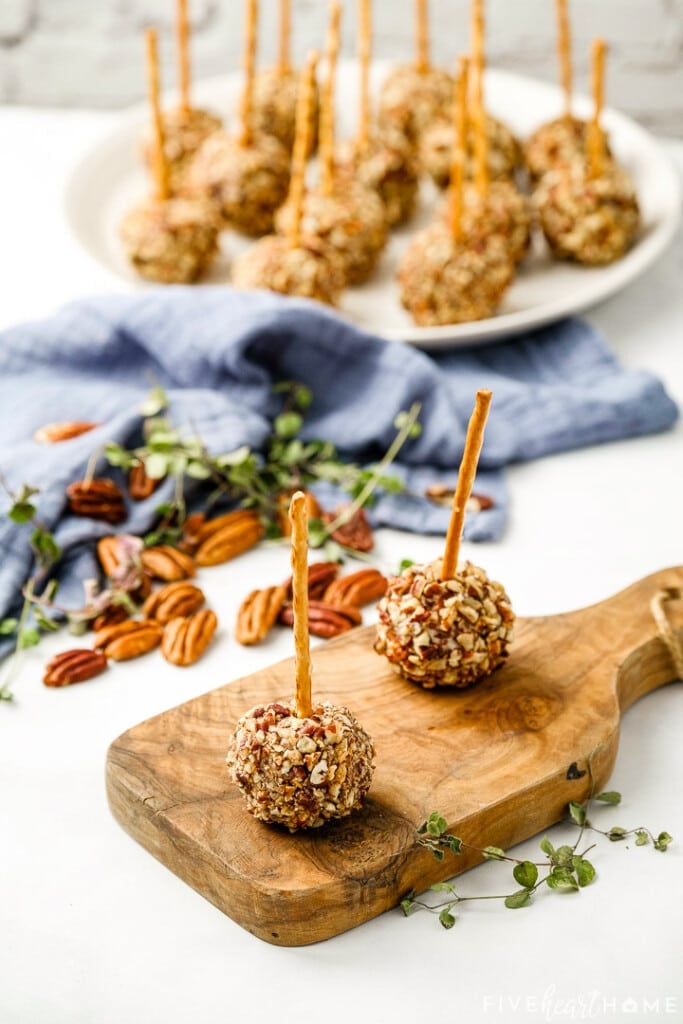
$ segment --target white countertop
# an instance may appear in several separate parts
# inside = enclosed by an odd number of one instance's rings
[[[45,690],[40,681],[43,661],[65,646],[65,637],[50,638],[29,654],[15,686],[16,702],[0,707],[0,1024],[169,1024],[244,1021],[413,1021],[423,1016],[464,1022],[573,1019],[682,1019],[683,780],[683,694],[678,684],[649,695],[625,714],[618,761],[610,785],[624,795],[622,807],[602,812],[608,823],[666,829],[677,841],[666,855],[602,840],[591,856],[600,878],[580,895],[540,894],[531,909],[513,913],[494,903],[468,904],[454,930],[446,934],[431,915],[417,914],[406,921],[397,910],[323,944],[294,949],[269,946],[245,932],[155,861],[123,832],[107,811],[103,775],[105,752],[112,739],[137,721],[290,654],[291,637],[284,633],[262,648],[243,650],[225,633],[202,663],[181,673],[156,655],[117,667],[101,680],[62,691]],[[504,582],[520,615],[559,612],[600,600],[654,570],[683,563],[683,425],[666,434],[569,453],[514,467],[508,472],[512,521],[502,543],[465,547],[465,552]],[[124,288],[85,256],[67,233],[59,202],[69,166],[111,123],[108,115],[0,110],[3,152],[0,176],[0,326],[48,313],[69,298]],[[683,231],[671,250],[640,282],[587,315],[605,333],[624,364],[657,372],[683,408]],[[229,632],[243,591],[243,563],[202,572],[199,582]],[[392,566],[400,557],[433,557],[439,540],[381,531],[377,556]],[[460,887],[472,894],[506,890],[508,869],[490,862],[461,877]],[[253,578],[274,581],[287,574],[287,552],[270,549],[249,555]],[[555,843],[567,841],[572,831],[560,825],[548,832]],[[538,840],[521,844],[518,856],[532,856]],[[683,168],[683,144],[670,149]]]

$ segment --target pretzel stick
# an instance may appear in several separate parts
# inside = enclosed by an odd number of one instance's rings
[[[456,573],[460,543],[465,517],[466,504],[470,496],[477,469],[492,394],[490,390],[479,390],[476,394],[475,407],[469,422],[463,455],[459,471],[458,478],[447,535],[441,573],[441,581],[454,578]]]
[[[307,163],[307,156],[309,152],[312,132],[311,113],[313,108],[316,70],[319,54],[314,51],[310,51],[300,78],[297,101],[295,135],[293,151],[290,187],[288,201],[291,205],[292,214],[288,234],[291,246],[295,247],[299,244],[301,235],[301,224]]]
[[[153,28],[148,28],[145,33],[147,81],[148,85],[148,97],[152,115],[152,148],[153,152],[152,167],[157,199],[163,201],[169,199],[169,169],[164,147],[165,139],[159,97],[159,75],[157,33]]]
[[[283,77],[287,75],[291,69],[291,62],[290,55],[291,49],[290,45],[291,29],[291,11],[290,0],[280,0],[279,10],[280,12],[279,35],[279,45],[277,71],[278,77]]]
[[[484,72],[485,64],[484,41],[484,17],[483,0],[473,0],[472,13],[472,57],[474,65],[474,86],[473,90],[474,108],[475,188],[482,198],[488,193],[489,185],[488,152],[488,137],[486,127],[486,117],[484,101]]]
[[[176,13],[176,34],[179,78],[180,100],[180,109],[187,113],[190,109],[190,89],[191,73],[189,51],[189,30],[187,6],[187,0],[177,0]]]
[[[358,10],[359,20],[359,41],[358,52],[360,68],[360,113],[358,139],[358,148],[361,152],[367,145],[369,139],[370,121],[370,108],[369,75],[371,55],[371,21],[370,0],[359,0]]]
[[[565,111],[565,117],[571,117],[573,86],[573,74],[571,54],[571,39],[568,9],[568,0],[556,0],[556,9],[558,32],[558,55],[562,88],[564,93]]]
[[[424,74],[430,69],[429,38],[427,0],[416,0],[416,69],[420,74]]]
[[[298,491],[292,497],[289,510],[289,518],[291,525],[291,554],[294,632],[295,648],[296,713],[299,719],[311,717],[312,709],[310,647],[308,616],[308,517],[306,497],[302,491]]]
[[[458,61],[458,71],[455,82],[453,109],[453,141],[450,183],[450,226],[453,240],[460,241],[462,234],[463,193],[465,164],[467,152],[467,100],[469,59],[465,56],[461,56]]]
[[[246,0],[246,24],[245,43],[243,57],[243,68],[245,77],[241,105],[241,133],[239,139],[239,144],[246,147],[252,143],[252,119],[253,91],[255,68],[256,40],[256,30],[258,13],[257,0]]]
[[[339,48],[339,30],[341,11],[341,6],[338,0],[334,0],[330,7],[330,16],[326,44],[326,53],[328,64],[327,77],[323,91],[321,106],[320,145],[321,164],[320,181],[320,189],[323,195],[329,195],[333,192],[334,177],[335,113],[334,109],[335,99],[336,67]]]
[[[593,42],[592,53],[592,89],[594,100],[594,115],[589,125],[588,146],[588,167],[589,177],[594,178],[600,175],[603,169],[604,159],[604,137],[601,125],[601,117],[604,104],[604,78],[606,43],[603,38],[598,38]]]

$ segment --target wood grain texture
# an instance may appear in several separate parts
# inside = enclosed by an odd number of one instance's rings
[[[660,571],[601,604],[568,614],[520,620],[508,664],[485,682],[466,692],[426,692],[399,678],[372,649],[374,627],[356,629],[313,653],[314,694],[350,706],[376,741],[377,767],[369,798],[361,812],[343,821],[298,836],[258,822],[246,812],[239,790],[228,782],[224,761],[228,738],[241,714],[256,704],[292,696],[294,683],[292,659],[224,686],[134,727],[112,743],[107,757],[107,789],[112,812],[125,829],[171,870],[250,932],[277,945],[302,945],[328,938],[394,907],[411,888],[420,891],[475,864],[479,858],[471,853],[440,863],[414,844],[414,828],[436,808],[448,819],[449,827],[470,844],[509,847],[560,820],[568,802],[587,796],[588,777],[569,781],[566,772],[573,761],[583,768],[591,751],[599,746],[593,765],[598,786],[606,784],[616,756],[621,712],[646,693],[671,681],[674,674],[666,647],[657,635],[648,605],[661,587],[683,585],[683,567]],[[672,618],[683,640],[683,609],[672,604]]]

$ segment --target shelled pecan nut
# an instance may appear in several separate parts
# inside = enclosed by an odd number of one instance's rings
[[[206,520],[205,512],[196,512],[188,516],[184,522],[182,529],[182,537],[178,545],[179,549],[188,554],[193,555],[199,545],[201,537],[201,532]]]
[[[308,593],[310,599],[322,599],[327,588],[337,576],[340,568],[339,563],[335,562],[319,562],[308,565]],[[286,589],[287,597],[291,599],[292,587],[292,579],[291,576],[281,585]]]
[[[144,549],[140,556],[143,568],[149,575],[166,582],[173,582],[195,576],[195,567],[192,558],[188,555],[169,545],[157,545]]]
[[[444,483],[436,483],[428,487],[424,493],[426,498],[436,504],[446,507],[451,507],[456,489]],[[466,507],[466,511],[474,513],[493,507],[494,503],[493,499],[487,495],[472,492],[468,500]]]
[[[122,523],[126,518],[127,514],[123,495],[119,487],[112,481],[106,478],[95,478],[89,482],[77,481],[69,485],[66,490],[70,510],[77,515],[105,521],[113,525]]]
[[[378,601],[385,594],[388,581],[379,570],[372,568],[367,568],[336,579],[327,588],[324,595],[324,601],[333,604],[350,604],[358,607]]]
[[[98,540],[97,545],[97,554],[99,562],[106,576],[111,578],[120,564],[119,559],[119,545],[117,536],[107,536]]]
[[[278,496],[276,508],[276,514],[277,524],[283,537],[291,537],[291,524],[289,520],[289,506],[291,499],[291,494],[284,492]],[[307,519],[319,519],[322,515],[322,510],[317,500],[313,494],[305,491]]]
[[[331,534],[331,538],[338,543],[354,550],[365,552],[371,551],[374,546],[374,537],[364,509],[360,508],[355,511],[349,521],[340,526]],[[325,512],[322,516],[323,521],[327,526],[334,522],[340,515],[345,514],[343,505],[333,513]]]
[[[131,467],[128,476],[128,491],[132,500],[137,501],[141,501],[150,498],[162,480],[149,477],[143,463],[139,463]]]
[[[201,589],[194,585],[185,581],[179,581],[166,584],[157,591],[149,596],[142,608],[142,615],[148,619],[153,619],[162,624],[166,623],[177,617],[188,617],[198,610],[205,602],[205,596]]]
[[[117,624],[125,621],[130,618],[130,611],[122,604],[111,604],[106,608],[93,620],[92,625],[93,630],[97,632],[108,626]]]
[[[356,626],[361,624],[362,618],[358,609],[350,605],[336,605],[321,601],[311,600],[309,604],[309,630],[312,635],[325,638],[331,638],[349,630]],[[293,626],[293,608],[290,602],[283,606],[278,621],[289,626]]]
[[[253,645],[263,641],[275,623],[287,597],[287,591],[283,585],[252,591],[243,602],[238,612],[235,630],[235,638],[241,645]]]
[[[51,687],[62,687],[90,679],[104,672],[107,668],[107,658],[101,653],[93,650],[80,648],[62,652],[51,659],[46,666],[43,681],[44,685]]]
[[[172,619],[165,627],[161,647],[162,655],[171,663],[181,667],[186,667],[193,664],[203,655],[209,644],[217,627],[217,619],[213,611],[205,608],[188,617],[180,617]]]
[[[128,660],[145,654],[154,649],[161,641],[163,629],[160,624],[152,620],[130,620],[104,628],[95,634],[93,647],[104,654],[109,658],[116,661]]]
[[[36,442],[46,444],[52,444],[70,440],[94,429],[101,424],[89,421],[64,421],[50,423],[43,426],[34,433],[33,437]]]
[[[264,530],[256,512],[248,510],[238,510],[205,523],[200,532],[200,543],[195,554],[196,563],[200,566],[214,566],[235,558],[256,545],[262,538]]]

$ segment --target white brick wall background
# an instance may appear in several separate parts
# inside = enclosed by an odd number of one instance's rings
[[[144,93],[141,31],[148,24],[156,24],[161,31],[166,82],[171,79],[173,0],[0,0],[0,103],[116,107],[139,99]],[[587,79],[587,57],[590,39],[600,33],[610,42],[608,101],[662,134],[683,136],[683,0],[570,0],[578,85],[583,88]],[[554,0],[487,0],[489,61],[493,64],[555,81]],[[196,76],[217,74],[238,67],[242,28],[242,0],[189,0],[194,31],[193,58]],[[412,52],[413,0],[374,0],[375,55],[402,60]],[[433,58],[448,63],[467,45],[468,0],[431,0]],[[327,0],[293,0],[295,53],[300,56],[310,47],[323,45]],[[277,20],[277,0],[261,0],[260,59],[265,63],[273,58]],[[343,45],[347,54],[354,50],[356,0],[344,0]]]

